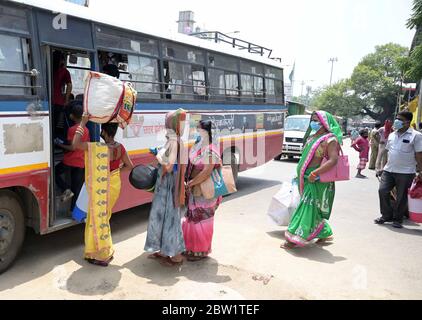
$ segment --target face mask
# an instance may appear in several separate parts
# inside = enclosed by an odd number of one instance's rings
[[[402,121],[398,119],[397,118],[394,122],[393,128],[396,130],[399,130],[403,128],[404,126],[404,125],[403,121]]]
[[[198,143],[201,139],[201,134],[200,136],[199,132],[196,132],[193,137],[193,138],[195,141],[195,143]]]
[[[319,131],[321,128],[321,124],[319,122],[315,121],[311,121],[310,126],[313,131]]]

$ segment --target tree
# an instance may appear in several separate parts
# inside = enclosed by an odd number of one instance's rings
[[[410,29],[417,28],[422,26],[422,0],[414,0],[413,4],[413,8],[412,10],[413,12],[410,19],[408,20],[407,27]]]
[[[411,17],[408,21],[407,26],[410,29],[416,29],[415,37],[411,52],[409,57],[402,62],[405,72],[406,79],[410,82],[416,82],[422,79],[422,0],[414,0],[413,11]]]
[[[397,104],[397,97],[400,91],[400,84],[403,74],[403,58],[407,57],[408,53],[408,49],[397,44],[390,43],[382,46],[377,46],[375,52],[367,55],[361,61],[355,68],[350,80],[352,89],[362,102],[362,114],[367,115],[376,120],[383,122],[387,119],[392,118]]]
[[[318,110],[322,110],[327,111],[337,116],[344,117],[349,117],[357,115],[361,112],[363,103],[359,97],[354,93],[352,89],[350,80],[342,80],[329,87],[326,87],[316,92],[316,93],[311,104]]]

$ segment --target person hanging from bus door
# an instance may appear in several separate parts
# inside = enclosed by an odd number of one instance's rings
[[[82,101],[72,101],[69,106],[70,110],[70,120],[76,124],[68,130],[66,145],[57,139],[56,137],[55,144],[66,151],[64,157],[63,161],[56,165],[55,170],[55,180],[61,192],[62,192],[61,201],[66,201],[72,197],[71,210],[74,210],[75,205],[84,181],[85,169],[84,152],[75,148],[72,143],[77,130],[80,125],[82,120],[83,110]],[[84,134],[81,139],[82,142],[90,142],[90,137],[88,128],[84,127]],[[70,180],[63,179],[62,175],[66,175],[70,173]]]
[[[105,142],[105,144],[95,142],[93,143],[82,142],[82,138],[85,133],[85,127],[89,120],[89,116],[84,114],[81,122],[76,131],[73,142],[73,146],[78,149],[85,151],[85,178],[88,195],[90,193],[85,229],[85,247],[84,258],[91,264],[107,267],[113,259],[114,252],[111,235],[110,220],[113,208],[117,201],[120,195],[121,185],[120,171],[132,171],[133,165],[124,146],[114,140],[118,129],[118,123],[106,123],[101,125],[101,137]],[[109,188],[104,190],[104,183]]]
[[[69,127],[65,111],[66,106],[69,104],[72,91],[72,82],[70,73],[66,67],[66,55],[61,51],[57,50],[53,52],[53,91],[52,95],[53,115],[54,139],[58,137],[64,140],[67,135],[67,130]]]

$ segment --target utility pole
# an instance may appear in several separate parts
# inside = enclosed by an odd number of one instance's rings
[[[338,58],[336,56],[335,58],[331,58],[330,57],[329,62],[331,62],[332,66],[331,65],[331,70],[330,83],[330,87],[332,84],[332,80],[333,72],[334,62],[338,62]]]

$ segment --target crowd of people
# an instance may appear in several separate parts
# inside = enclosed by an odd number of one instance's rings
[[[204,259],[211,253],[215,213],[222,201],[221,197],[210,199],[203,197],[200,185],[211,176],[213,171],[222,165],[221,158],[213,138],[211,121],[198,121],[196,144],[188,151],[181,139],[185,128],[186,110],[180,109],[165,115],[166,141],[164,146],[151,152],[156,156],[158,173],[150,215],[144,250],[149,253],[149,258],[168,266],[180,266],[184,260],[195,261]],[[124,146],[114,140],[119,126],[115,123],[101,124],[101,137],[105,143],[90,143],[90,134],[87,125],[90,117],[84,113],[81,99],[72,100],[70,76],[64,66],[63,57],[58,54],[55,78],[57,92],[53,100],[54,107],[55,137],[64,138],[55,140],[57,146],[65,151],[64,159],[56,167],[56,183],[65,198],[72,198],[72,211],[84,182],[92,202],[88,207],[85,231],[85,259],[93,265],[108,266],[114,255],[111,233],[110,220],[113,208],[119,198],[121,185],[120,172],[124,170],[131,171],[134,166]],[[376,176],[380,178],[379,196],[381,217],[375,220],[376,224],[393,223],[393,227],[402,228],[403,219],[408,215],[407,193],[414,179],[422,180],[421,174],[416,175],[417,169],[422,168],[422,134],[411,127],[413,116],[409,111],[401,111],[393,122],[387,119],[384,124],[377,123],[371,132],[365,129],[351,133],[352,147],[360,154],[356,177],[360,179],[368,178],[362,174],[369,161],[369,170],[376,170]],[[285,235],[286,241],[280,247],[287,249],[306,246],[315,240],[319,242],[333,241],[333,232],[328,222],[332,211],[335,193],[335,182],[321,182],[320,177],[337,165],[343,142],[342,129],[330,113],[323,111],[315,111],[312,116],[304,141],[304,151],[297,167],[297,179],[300,196],[300,201],[291,218]],[[118,78],[119,72],[117,67],[110,65],[104,67],[104,72]],[[396,192],[395,204],[391,202],[390,194],[394,188]],[[70,173],[70,181],[62,178],[64,172]],[[182,161],[187,154],[188,162]]]
[[[422,175],[419,170],[422,166],[422,134],[411,127],[413,114],[407,111],[401,111],[396,117],[394,124],[388,119],[382,127],[378,122],[369,137],[369,130],[361,130],[358,135],[351,135],[352,147],[359,152],[360,160],[357,169],[357,178],[366,178],[362,173],[368,163],[370,146],[372,150],[369,167],[380,177],[379,198],[381,217],[375,220],[375,223],[381,225],[391,221],[393,227],[402,228],[403,218],[409,217],[408,202],[408,191],[414,181],[422,181]],[[320,181],[320,176],[333,168],[337,163],[342,142],[342,134],[338,124],[331,114],[323,111],[317,111],[312,116],[310,126],[305,137],[305,144],[303,154],[297,167],[297,176],[301,198],[298,206],[292,215],[288,228],[285,234],[286,241],[280,246],[285,249],[305,246],[315,239],[319,242],[333,241],[333,233],[328,223],[332,209],[335,191],[335,182],[324,183]],[[391,195],[392,189],[396,189],[394,204]],[[329,159],[324,163],[323,158]]]

